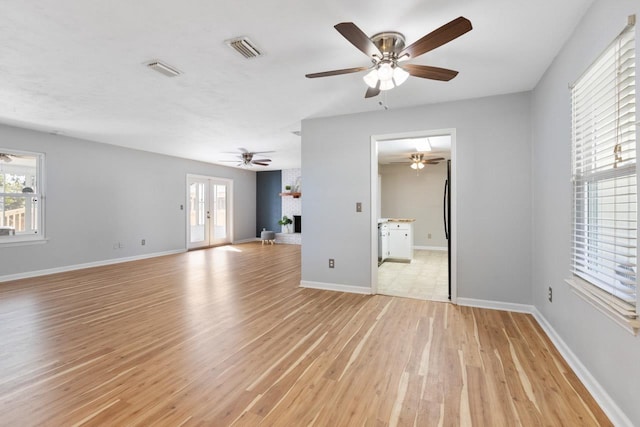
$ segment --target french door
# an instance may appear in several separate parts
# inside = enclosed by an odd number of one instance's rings
[[[231,243],[230,225],[231,187],[232,181],[223,179],[189,175],[187,180],[188,184],[189,207],[188,216],[188,249],[193,249]]]

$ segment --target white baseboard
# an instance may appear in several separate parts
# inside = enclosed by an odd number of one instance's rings
[[[467,298],[457,298],[458,305],[490,309],[527,313],[532,315],[545,332],[559,352],[611,421],[616,426],[624,426],[633,427],[633,424],[626,415],[601,385],[594,377],[541,313],[532,305],[510,303],[482,300]]]
[[[260,238],[256,237],[255,238],[251,238],[236,240],[233,241],[232,244],[238,244],[254,242],[260,242],[261,240]]]
[[[457,305],[475,307],[489,309],[508,311],[524,313],[530,313],[534,310],[534,306],[530,305],[502,302],[485,300],[481,300],[468,298],[462,298],[458,297],[456,301]]]
[[[423,250],[442,251],[448,251],[448,248],[446,247],[426,246],[414,246],[414,250]]]
[[[300,287],[316,289],[343,292],[350,293],[371,295],[371,288],[348,285],[330,283],[307,281],[300,281]]]
[[[179,250],[166,251],[121,258],[112,259],[79,264],[52,268],[8,275],[0,276],[0,282],[4,282],[53,274],[77,270],[94,267],[103,266],[151,258],[185,252],[185,249],[177,249]]]
[[[589,371],[541,313],[533,306],[532,314],[542,328],[574,372],[615,426],[627,426],[632,427],[633,424],[626,415]]]

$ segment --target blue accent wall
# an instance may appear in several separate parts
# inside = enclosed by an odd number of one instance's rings
[[[278,222],[282,215],[282,206],[281,197],[279,194],[282,190],[282,175],[281,171],[262,171],[256,173],[256,237],[260,237],[260,233],[263,228],[272,231],[279,232],[281,228]]]

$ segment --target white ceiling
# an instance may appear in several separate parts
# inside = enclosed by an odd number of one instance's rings
[[[394,108],[531,90],[593,0],[457,0],[400,0],[393,2],[374,0],[329,0],[312,2],[284,0],[239,0],[224,2],[212,0],[109,0],[0,0],[0,122],[148,151],[215,163],[233,156],[220,154],[241,147],[254,151],[273,151],[271,170],[300,167],[300,137],[291,133],[300,129],[301,119],[377,110],[379,100]],[[369,35],[389,29],[402,32],[410,43],[460,15],[470,19],[475,29],[463,36],[410,62],[454,69],[461,73],[449,83],[410,78],[404,85],[371,99],[363,99],[366,88],[361,73],[306,80],[306,73],[369,65],[369,60],[332,27],[339,22],[352,21]],[[223,40],[247,35],[265,55],[248,61],[225,45]],[[185,74],[170,79],[143,66],[152,59],[161,59]]]

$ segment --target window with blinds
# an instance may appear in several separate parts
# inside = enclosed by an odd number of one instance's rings
[[[631,17],[627,27],[577,81],[571,88],[572,104],[572,162],[573,196],[572,277],[569,283],[578,294],[608,316],[635,332],[640,326],[637,316],[637,242],[638,235],[636,139],[635,88],[635,18]]]

